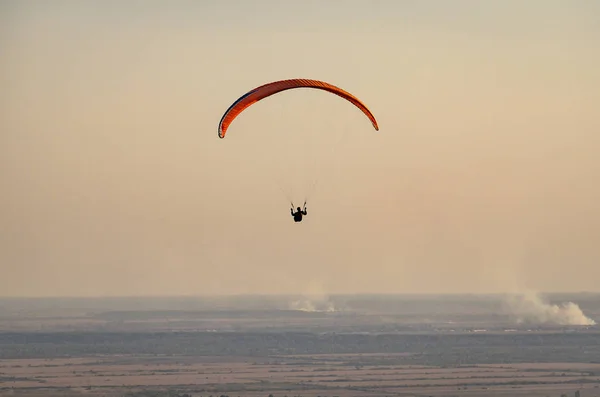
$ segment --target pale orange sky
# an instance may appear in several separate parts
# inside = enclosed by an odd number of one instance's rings
[[[321,1],[154,1],[136,2],[12,1],[0,4],[0,296],[205,294],[209,293],[384,292],[509,292],[525,288],[549,291],[600,291],[600,23],[600,3],[593,1]],[[251,88],[280,78],[317,78],[342,87],[361,98],[378,118],[380,133],[354,106],[335,96],[316,90],[292,90],[256,104],[234,121],[225,140],[217,138],[217,123],[229,104]],[[309,216],[300,225],[292,222],[286,197],[280,189],[305,186],[294,178],[319,177],[308,202]]]

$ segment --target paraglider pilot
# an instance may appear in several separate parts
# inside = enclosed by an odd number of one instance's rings
[[[294,212],[293,205],[292,203],[291,214],[293,217],[295,222],[301,222],[303,217],[303,215],[307,215],[306,204],[305,202],[304,207],[304,208],[302,211],[300,207],[297,207],[296,212]]]

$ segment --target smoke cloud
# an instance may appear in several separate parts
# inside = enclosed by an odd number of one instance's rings
[[[334,303],[328,300],[314,299],[307,297],[290,303],[290,309],[295,310],[311,312],[332,312],[336,311]]]
[[[597,324],[594,320],[586,316],[578,305],[572,302],[568,302],[560,304],[552,304],[545,301],[536,293],[530,292],[522,294],[510,296],[506,302],[511,315],[515,317],[518,324],[535,324],[540,325],[544,324],[561,325],[574,325],[587,326]]]
[[[291,310],[297,310],[311,312],[333,312],[337,310],[334,303],[325,292],[323,285],[319,282],[313,281],[308,286],[305,293],[303,293],[301,298],[288,304]]]

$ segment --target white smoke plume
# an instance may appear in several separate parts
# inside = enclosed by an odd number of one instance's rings
[[[532,292],[510,296],[507,300],[507,304],[511,315],[515,317],[517,323],[535,324],[572,325],[588,326],[597,324],[594,320],[586,316],[578,305],[572,302],[563,303],[559,305],[546,302],[537,294]]]
[[[320,283],[312,282],[308,287],[306,293],[302,294],[302,298],[290,303],[289,306],[290,310],[295,310],[311,312],[332,312],[336,311],[335,305],[324,291],[323,287]]]
[[[291,310],[296,310],[310,312],[335,312],[335,307],[334,303],[328,300],[316,300],[308,298],[304,298],[293,302],[291,302],[289,306]]]

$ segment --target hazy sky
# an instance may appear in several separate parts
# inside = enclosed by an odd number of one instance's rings
[[[600,291],[600,2],[592,0],[410,1],[245,0],[185,1],[1,1],[0,5],[0,296],[326,292],[504,292],[524,288],[548,291]],[[292,90],[253,105],[233,123],[225,140],[217,137],[217,123],[228,105],[249,89],[273,80],[298,77],[324,80],[357,94],[378,118],[381,132],[375,132],[362,112],[340,98],[317,90]],[[308,216],[300,225],[291,221],[287,192],[295,188],[297,202],[304,200],[303,180],[319,182],[309,191]]]

